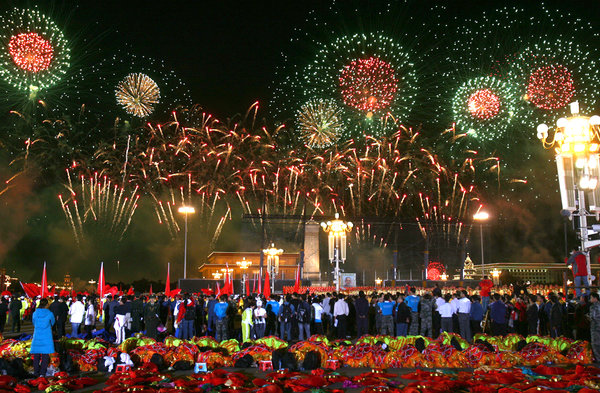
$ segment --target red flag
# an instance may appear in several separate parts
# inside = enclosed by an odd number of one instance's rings
[[[44,262],[43,272],[42,276],[41,287],[41,292],[40,294],[42,298],[43,298],[47,297],[48,293],[48,288],[46,270],[46,262]]]
[[[246,279],[245,282],[245,286],[246,296],[250,295],[249,280]]]
[[[165,295],[168,297],[170,294],[170,263],[168,263],[167,274],[166,284],[165,289]]]
[[[221,290],[218,282],[218,280],[216,284],[217,289],[216,294],[216,298],[219,298],[221,294]]]
[[[53,298],[55,297],[55,286],[52,286],[49,291],[48,295]]]
[[[24,283],[20,282],[21,285],[27,297],[32,298],[34,298],[40,295],[41,289],[36,284],[30,283],[32,284]]]
[[[98,283],[97,291],[98,297],[103,298],[105,294],[105,286],[106,286],[105,282],[103,266],[103,262],[101,262],[101,266]]]
[[[127,294],[128,295],[134,295],[134,291],[133,286],[131,286],[128,291]]]
[[[228,265],[226,262],[225,284],[223,289],[223,293],[230,295],[230,296],[234,294],[233,284],[231,279],[231,275],[229,271]]]
[[[253,274],[253,288],[252,293],[255,294],[256,292],[256,274],[257,273]]]
[[[270,279],[268,271],[265,272],[264,291],[264,295],[267,299],[270,297],[271,293],[270,283]]]
[[[295,282],[294,287],[294,292],[298,293],[300,290],[301,285],[300,276],[300,265],[298,265],[297,269]]]
[[[150,288],[149,293],[151,296],[153,293],[152,288],[152,284],[150,284]]]

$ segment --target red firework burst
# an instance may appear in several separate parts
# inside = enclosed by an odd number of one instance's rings
[[[354,60],[343,68],[339,79],[339,83],[343,100],[345,104],[362,111],[371,112],[388,108],[394,99],[398,88],[398,81],[390,64],[376,57],[372,57],[365,59],[360,59]]]
[[[549,110],[562,108],[570,102],[575,92],[574,83],[572,75],[568,68],[562,65],[551,65],[538,68],[531,73],[527,87],[527,99],[538,108]]]
[[[432,280],[440,280],[441,276],[441,274],[445,273],[446,269],[445,269],[444,265],[439,262],[431,262],[428,264],[427,271],[427,279]]]
[[[499,113],[501,101],[499,96],[490,89],[478,89],[468,99],[467,105],[469,111],[473,117],[484,120],[493,118],[495,116]]]
[[[9,53],[17,67],[30,72],[40,72],[49,68],[54,55],[54,50],[50,42],[35,32],[17,34],[11,37],[8,46]]]

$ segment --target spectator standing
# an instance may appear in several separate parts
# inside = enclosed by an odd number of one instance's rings
[[[259,339],[264,337],[266,328],[266,318],[267,314],[265,309],[262,306],[262,300],[256,300],[256,307],[254,310],[254,335],[255,339]]]
[[[127,322],[126,317],[127,312],[127,308],[125,305],[126,300],[122,296],[118,301],[119,305],[114,308],[114,324],[113,326],[115,330],[116,335],[116,339],[115,344],[118,345],[122,343],[125,339],[125,330]]]
[[[78,294],[75,302],[70,305],[69,312],[72,331],[71,329],[71,336],[77,339],[79,332],[79,328],[81,324],[84,320],[85,311],[85,307],[82,301],[82,295]]]
[[[334,311],[333,315],[337,324],[337,335],[339,339],[346,339],[347,329],[347,317],[349,313],[349,309],[343,294],[339,294],[339,299],[335,302],[334,307]]]
[[[558,337],[562,334],[563,312],[562,306],[559,301],[555,294],[554,296],[550,297],[550,301],[551,305],[550,310],[550,319],[549,317],[550,325],[550,335],[554,338]]]
[[[471,334],[474,335],[482,332],[481,323],[484,317],[484,309],[480,301],[480,297],[476,295],[472,297],[471,309],[470,312],[470,316]]]
[[[426,337],[432,337],[432,322],[433,315],[434,301],[429,293],[426,293],[423,297],[420,302],[420,321],[421,325],[420,334]]]
[[[571,254],[567,261],[567,265],[571,266],[574,278],[576,296],[578,299],[581,295],[581,290],[582,284],[585,288],[587,294],[589,291],[589,287],[587,265],[587,259],[586,254],[582,252],[577,249],[573,249]]]
[[[218,302],[215,298],[215,294],[211,294],[207,303],[207,312],[208,316],[207,325],[207,330],[210,335],[215,336],[215,332],[216,316],[214,312],[214,307]]]
[[[481,300],[481,304],[485,313],[486,312],[489,305],[489,298],[491,290],[493,287],[493,283],[486,274],[483,278],[483,280],[479,282]]]
[[[146,332],[146,336],[151,338],[156,339],[158,335],[158,327],[161,321],[159,315],[160,309],[159,305],[156,301],[156,296],[151,295],[148,302],[144,307],[144,313],[143,315]]]
[[[317,297],[312,300],[312,317],[314,329],[314,333],[320,335],[324,334],[323,325],[322,320],[323,308],[320,303],[320,298]]]
[[[266,305],[267,316],[266,335],[277,335],[279,331],[277,327],[279,310],[280,306],[279,299],[278,295],[272,294],[270,298]],[[274,315],[270,315],[271,312]]]
[[[589,316],[591,324],[591,343],[593,352],[596,362],[600,361],[600,306],[599,297],[598,293],[590,293],[590,303],[591,303]]]
[[[251,336],[251,331],[253,330],[253,326],[254,306],[252,300],[246,300],[246,307],[242,313],[241,327],[242,329],[242,342],[246,342],[250,340]]]
[[[418,335],[419,331],[419,306],[420,298],[416,294],[416,290],[413,286],[410,289],[410,295],[406,297],[405,301],[407,306],[411,309],[411,321],[409,329],[409,335],[414,336]]]
[[[446,294],[443,299],[445,302],[439,305],[437,311],[439,312],[441,319],[441,332],[453,333],[453,327],[452,314],[453,316],[452,308],[450,302],[452,298],[451,294]]]
[[[292,319],[295,311],[291,301],[292,300],[290,295],[286,295],[284,302],[281,305],[279,309],[279,322],[281,333],[280,339],[286,340],[286,336],[288,341],[292,341],[291,333]]]
[[[307,298],[305,294],[302,294],[298,302],[298,307],[296,313],[296,319],[298,327],[299,335],[299,340],[302,341],[309,338],[311,334],[310,332],[311,312],[311,307],[307,301]]]
[[[410,322],[411,313],[411,309],[407,306],[404,300],[404,294],[399,294],[395,311],[396,329],[396,335],[402,337],[406,336],[408,331],[408,327]]]
[[[357,337],[359,338],[368,333],[369,303],[363,291],[359,291],[359,296],[354,302],[356,313],[356,319]]]
[[[0,334],[4,333],[5,326],[7,321],[8,306],[8,302],[5,297],[2,297],[2,299],[0,299]]]
[[[466,290],[460,291],[460,298],[458,299],[457,306],[458,321],[460,330],[460,334],[462,338],[471,343],[472,339],[470,321],[471,302],[469,298]]]
[[[92,339],[92,332],[95,327],[96,319],[96,313],[94,305],[94,300],[91,296],[86,299],[86,304],[85,321],[84,323],[86,335],[86,339]]]
[[[529,295],[527,299],[528,301],[528,305],[526,313],[527,323],[527,335],[538,335],[539,315],[540,311],[535,295]]]
[[[50,360],[50,354],[55,353],[52,332],[52,327],[55,322],[55,318],[52,312],[47,309],[48,305],[48,300],[44,298],[40,302],[39,306],[32,316],[34,331],[33,338],[31,343],[30,352],[33,356],[34,374],[37,377],[45,377]]]
[[[505,304],[502,300],[500,294],[494,294],[494,302],[490,306],[490,315],[492,323],[492,332],[494,336],[502,336],[506,335],[506,329],[507,319],[506,321],[507,308]]]
[[[382,302],[378,302],[378,311],[381,315],[381,322],[379,334],[382,335],[390,335],[390,336],[394,334],[394,329],[393,312],[395,304],[390,299],[390,294],[385,294]]]
[[[214,305],[215,323],[215,338],[217,342],[220,342],[228,339],[228,320],[227,311],[229,307],[227,300],[228,298],[226,294],[220,296],[219,302]]]
[[[9,310],[9,314],[12,324],[12,331],[13,333],[21,331],[21,315],[22,303],[15,295],[8,306]]]

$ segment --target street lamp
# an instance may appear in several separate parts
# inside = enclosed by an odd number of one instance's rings
[[[440,277],[442,281],[447,281],[448,277],[447,272],[446,274],[445,272],[441,274]]]
[[[381,278],[377,278],[375,281],[376,287],[377,287],[381,286],[382,282],[382,279]]]
[[[499,270],[496,268],[494,268],[491,272],[492,277],[495,285],[499,285],[499,278],[501,274],[501,270]]]
[[[591,280],[591,273],[589,249],[600,244],[600,240],[590,240],[587,224],[587,216],[598,216],[600,212],[600,191],[598,187],[600,160],[600,116],[593,116],[589,117],[580,115],[578,102],[570,103],[571,116],[566,118],[559,118],[556,123],[556,127],[551,138],[548,133],[549,127],[543,123],[537,126],[537,136],[546,149],[554,148],[556,153],[555,159],[557,167],[562,207],[567,214],[579,217],[579,234],[581,242],[581,250],[586,256],[588,277],[588,284]],[[586,197],[589,205],[589,212],[586,207]]]
[[[219,280],[222,276],[222,273],[218,272],[213,272],[212,275],[215,280]]]
[[[246,285],[245,287],[246,281],[246,275],[245,271],[252,265],[252,261],[247,261],[244,256],[241,261],[237,261],[235,265],[239,266],[242,271],[242,275],[243,281],[242,285],[245,291]],[[246,293],[244,294],[247,296],[250,294]]]
[[[328,238],[329,254],[329,258],[330,262],[335,263],[335,276],[334,278],[336,286],[336,291],[340,291],[339,272],[340,274],[339,263],[344,262],[346,258],[346,232],[351,232],[353,225],[350,221],[346,223],[339,219],[339,214],[336,212],[334,221],[322,222],[321,226],[325,232],[329,234]]]
[[[267,267],[268,271],[271,276],[271,291],[273,294],[274,290],[275,275],[279,273],[279,256],[285,251],[282,249],[276,249],[273,242],[271,243],[271,247],[262,251],[267,257]]]
[[[484,265],[484,256],[483,233],[483,223],[489,219],[489,214],[485,211],[480,210],[474,214],[473,217],[474,220],[479,222],[480,224],[480,237],[481,257],[482,271],[482,275],[485,276]]]
[[[186,279],[187,277],[187,247],[188,225],[188,215],[190,214],[194,214],[195,212],[195,208],[190,206],[181,206],[178,210],[179,214],[184,214],[185,218],[185,226],[184,249],[184,271],[183,278]]]

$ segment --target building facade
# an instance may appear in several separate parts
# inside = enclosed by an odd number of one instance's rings
[[[207,259],[207,263],[201,265],[198,269],[200,278],[207,279],[221,279],[226,271],[226,269],[230,269],[231,279],[242,279],[244,272],[247,278],[251,279],[260,272],[260,252],[212,252]],[[300,259],[300,253],[284,253],[279,256],[279,267],[278,272],[275,276],[276,280],[294,279]],[[241,269],[237,262],[245,260],[252,263],[247,269]],[[267,259],[265,255],[263,263],[264,273],[267,267]]]

